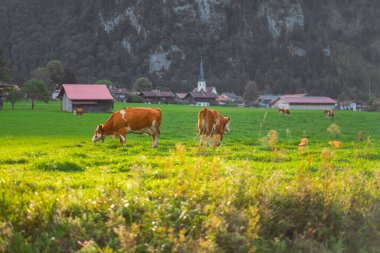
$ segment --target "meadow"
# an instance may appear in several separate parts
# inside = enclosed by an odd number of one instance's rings
[[[60,102],[38,103],[32,112],[29,102],[20,102],[12,111],[8,103],[0,113],[0,252],[380,252],[380,113],[337,111],[335,120],[325,118],[322,111],[292,111],[290,116],[284,116],[272,109],[215,107],[222,115],[231,117],[231,132],[226,134],[222,146],[218,148],[198,146],[197,125],[197,114],[200,108],[182,105],[157,105],[163,111],[163,120],[157,149],[150,148],[151,139],[144,135],[127,134],[126,146],[122,147],[117,139],[108,136],[103,143],[92,143],[91,138],[97,125],[106,121],[111,114],[85,114],[79,117],[69,113],[60,112]],[[115,103],[115,110],[146,105]]]

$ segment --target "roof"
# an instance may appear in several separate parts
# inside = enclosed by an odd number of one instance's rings
[[[175,97],[175,94],[173,92],[169,91],[164,91],[152,90],[150,91],[142,91],[138,94],[141,95],[143,95],[145,97]]]
[[[336,100],[329,98],[331,97],[315,96],[304,96],[300,97],[292,96],[281,96],[272,102],[272,104],[274,104],[281,99],[283,102],[291,104],[336,104],[337,102]]]
[[[360,104],[362,104],[360,102],[352,100],[348,101],[339,101],[339,104],[342,105],[348,105],[353,103]]]
[[[205,91],[207,92],[200,91],[202,92],[194,91],[193,92],[189,92],[188,94],[193,97],[196,98],[211,98],[215,99],[219,96],[217,95],[211,91]]]
[[[240,96],[239,96],[232,92],[225,92],[221,94],[221,95],[226,97],[230,99],[239,99],[242,97]]]
[[[62,98],[64,93],[66,93],[69,99],[72,100],[113,100],[113,98],[105,84],[63,84],[63,85],[58,96],[60,98]]]
[[[114,88],[110,91],[114,94],[127,94],[131,93],[130,91],[125,88]]]
[[[184,99],[187,95],[189,93],[176,93],[176,96],[181,99]]]

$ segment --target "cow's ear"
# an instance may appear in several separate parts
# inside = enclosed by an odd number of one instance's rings
[[[102,131],[103,131],[103,124],[100,124],[98,127],[99,130]]]
[[[232,119],[230,117],[226,117],[227,122],[228,122]]]

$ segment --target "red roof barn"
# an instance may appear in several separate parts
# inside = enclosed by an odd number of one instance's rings
[[[319,109],[323,110],[334,109],[337,104],[337,101],[329,97],[317,96],[290,96],[284,95],[286,96],[281,96],[272,102],[272,107],[275,108],[298,109]]]
[[[108,89],[106,85],[102,84],[63,84],[58,97],[61,101],[61,111],[73,112],[76,108],[82,108],[84,112],[112,112],[113,106],[113,98]]]

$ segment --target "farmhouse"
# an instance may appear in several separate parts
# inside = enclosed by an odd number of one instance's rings
[[[10,84],[3,82],[0,81],[0,110],[2,110],[5,98],[12,89],[17,90],[15,91],[20,91],[20,90],[19,86],[12,84]]]
[[[354,101],[340,101],[339,104],[339,109],[342,110],[361,111],[362,109],[362,104],[360,102]]]
[[[115,88],[111,88],[110,91],[115,100],[121,102],[127,102],[128,98],[132,97],[138,94],[136,93],[135,93],[126,89],[127,88],[119,88],[113,87]]]
[[[149,104],[173,104],[175,100],[176,96],[173,92],[169,91],[152,90],[150,91],[141,91],[139,94],[139,95],[144,101],[144,103]]]
[[[256,104],[261,107],[270,107],[270,106],[274,100],[275,100],[280,96],[276,95],[266,94],[268,95],[260,95],[256,101],[255,100],[255,104]]]
[[[108,89],[106,85],[102,84],[63,84],[58,97],[61,101],[61,111],[72,112],[78,108],[82,108],[85,113],[92,112],[112,112],[113,106],[113,98]]]
[[[337,101],[328,97],[318,96],[280,96],[272,102],[271,107],[273,108],[296,109],[313,109],[326,110],[333,109],[337,106]]]

